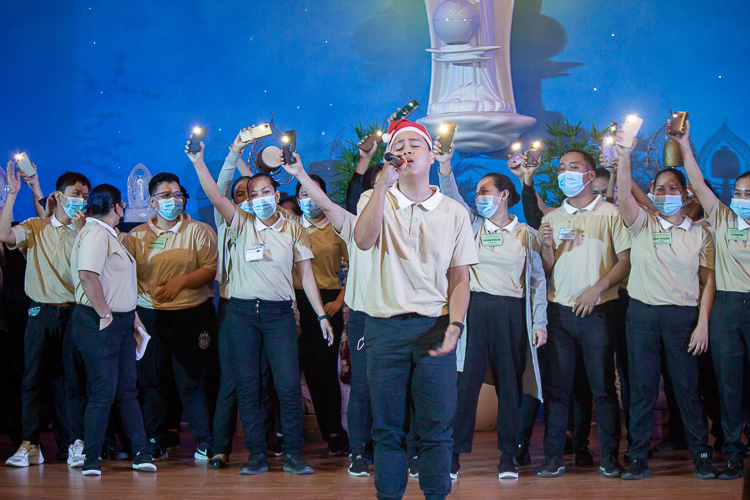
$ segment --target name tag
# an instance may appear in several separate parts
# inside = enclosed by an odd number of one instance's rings
[[[503,238],[502,237],[502,233],[493,233],[489,234],[482,234],[481,239],[482,245],[486,247],[490,247],[501,246]]]
[[[245,250],[245,260],[246,262],[263,260],[264,252],[264,247],[257,247],[255,248]]]
[[[579,231],[575,228],[560,228],[559,233],[559,239],[562,240],[575,240],[577,235],[577,231]]]
[[[657,232],[652,234],[652,241],[654,245],[672,245],[672,234],[668,232]]]
[[[728,229],[728,233],[727,236],[729,241],[739,241],[746,242],[748,239],[748,229],[741,230],[737,229]]]
[[[166,244],[166,238],[162,237],[157,237],[159,238],[150,238],[148,246],[149,249],[164,249]]]

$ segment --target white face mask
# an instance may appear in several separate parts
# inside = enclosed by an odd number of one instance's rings
[[[584,172],[566,171],[558,175],[558,180],[559,186],[565,195],[565,196],[569,198],[577,196],[591,181],[583,182]]]

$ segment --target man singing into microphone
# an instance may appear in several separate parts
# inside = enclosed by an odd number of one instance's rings
[[[468,212],[458,203],[442,195],[438,188],[429,184],[429,172],[434,159],[431,139],[424,126],[402,119],[391,123],[387,135],[389,159],[374,189],[363,193],[358,208],[359,214],[354,233],[355,242],[361,250],[373,249],[373,266],[364,308],[369,317],[365,329],[369,383],[373,405],[373,436],[375,443],[375,482],[378,499],[401,499],[407,485],[407,459],[403,448],[406,393],[411,392],[415,407],[420,486],[427,499],[443,499],[451,492],[450,468],[452,444],[450,424],[456,405],[456,359],[455,350],[469,302],[469,266],[478,263]]]

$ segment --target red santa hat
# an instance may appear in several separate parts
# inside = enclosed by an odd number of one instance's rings
[[[384,142],[387,143],[387,151],[391,151],[394,140],[399,134],[406,132],[416,132],[425,139],[430,147],[432,147],[432,141],[431,137],[424,126],[406,119],[400,119],[390,123],[388,130],[389,131],[382,136]]]

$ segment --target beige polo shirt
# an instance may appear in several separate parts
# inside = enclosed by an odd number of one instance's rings
[[[478,264],[471,223],[468,213],[459,203],[442,195],[436,186],[430,186],[434,194],[422,203],[414,203],[400,192],[396,183],[386,194],[382,228],[373,252],[373,266],[365,303],[365,312],[371,316],[385,318],[406,313],[414,313],[428,317],[438,317],[449,313],[448,300],[448,268]],[[360,198],[358,212],[364,207],[372,195],[372,191],[366,191]]]
[[[471,267],[470,274],[470,287],[472,292],[482,292],[494,295],[520,298],[525,296],[525,273],[528,226],[513,216],[512,222],[501,228],[486,218],[474,238],[479,263]],[[538,240],[534,238],[537,244],[534,250],[540,252]]]
[[[605,276],[617,262],[617,254],[631,248],[631,237],[623,223],[619,208],[597,196],[592,203],[581,209],[574,208],[565,200],[562,206],[545,215],[542,220],[551,224],[553,230],[555,263],[548,285],[548,300],[569,307],[573,307],[575,299]],[[601,294],[598,305],[618,298],[618,285]]]
[[[365,308],[365,301],[368,290],[369,281],[373,263],[373,249],[367,250],[362,250],[357,247],[354,238],[354,230],[357,218],[349,212],[345,212],[345,219],[340,232],[337,234],[347,243],[349,258],[349,270],[347,275],[344,302],[348,305],[350,309],[355,311],[364,312]]]
[[[750,247],[748,247],[748,234],[750,234],[750,226],[744,220],[739,218],[732,210],[722,203],[718,201],[710,210],[706,209],[707,220],[714,229],[713,233],[716,253],[715,262],[715,271],[717,290],[746,293],[750,292]]]
[[[312,222],[304,216],[300,219],[302,227],[307,231],[314,257],[312,264],[316,280],[319,288],[325,290],[341,290],[341,282],[339,275],[341,270],[342,260],[347,261],[349,257],[346,243],[335,232],[332,225],[327,217],[317,223]],[[300,279],[295,269],[293,276],[294,288],[298,290],[303,289]]]
[[[155,224],[157,215],[153,216],[145,223],[133,228],[125,239],[124,246],[136,261],[138,284],[138,305],[149,309],[172,310],[188,309],[199,305],[210,299],[210,290],[208,285],[195,289],[183,288],[171,302],[162,303],[156,300],[155,296],[162,287],[158,285],[164,280],[185,275],[202,268],[216,270],[218,257],[217,236],[213,229],[205,223],[191,219],[188,214],[181,213],[176,224],[168,230],[161,230]]]
[[[292,273],[295,262],[312,259],[313,255],[307,233],[299,223],[286,219],[279,213],[279,220],[272,226],[266,226],[254,215],[237,209],[229,229],[236,238],[236,247],[233,253],[232,265],[229,272],[229,295],[234,298],[250,300],[257,299],[272,301],[294,300]]]
[[[228,288],[229,273],[232,263],[232,253],[235,247],[235,239],[232,235],[225,221],[222,217],[217,229],[217,242],[218,248],[217,271],[216,280],[219,285],[220,298],[230,299]]]
[[[711,236],[707,230],[686,217],[680,225],[675,226],[655,213],[639,208],[639,212],[634,223],[627,229],[632,233],[631,268],[628,290],[631,297],[649,305],[697,306],[699,297],[699,267],[714,268],[714,246]]]
[[[15,245],[7,245],[10,250],[17,249],[23,254],[27,261],[25,276],[25,293],[35,302],[49,304],[55,304],[71,302],[75,302],[74,287],[70,267],[71,252],[77,233],[72,225],[64,226],[54,215],[49,218],[31,218],[15,226],[11,230],[15,237]]]
[[[135,261],[119,240],[114,229],[105,223],[93,217],[89,217],[85,225],[78,234],[71,253],[71,271],[75,288],[75,298],[77,303],[88,306],[92,305],[84,293],[80,280],[78,272],[82,270],[98,274],[103,290],[105,300],[112,312],[129,312],[135,309],[137,302],[137,282]]]

